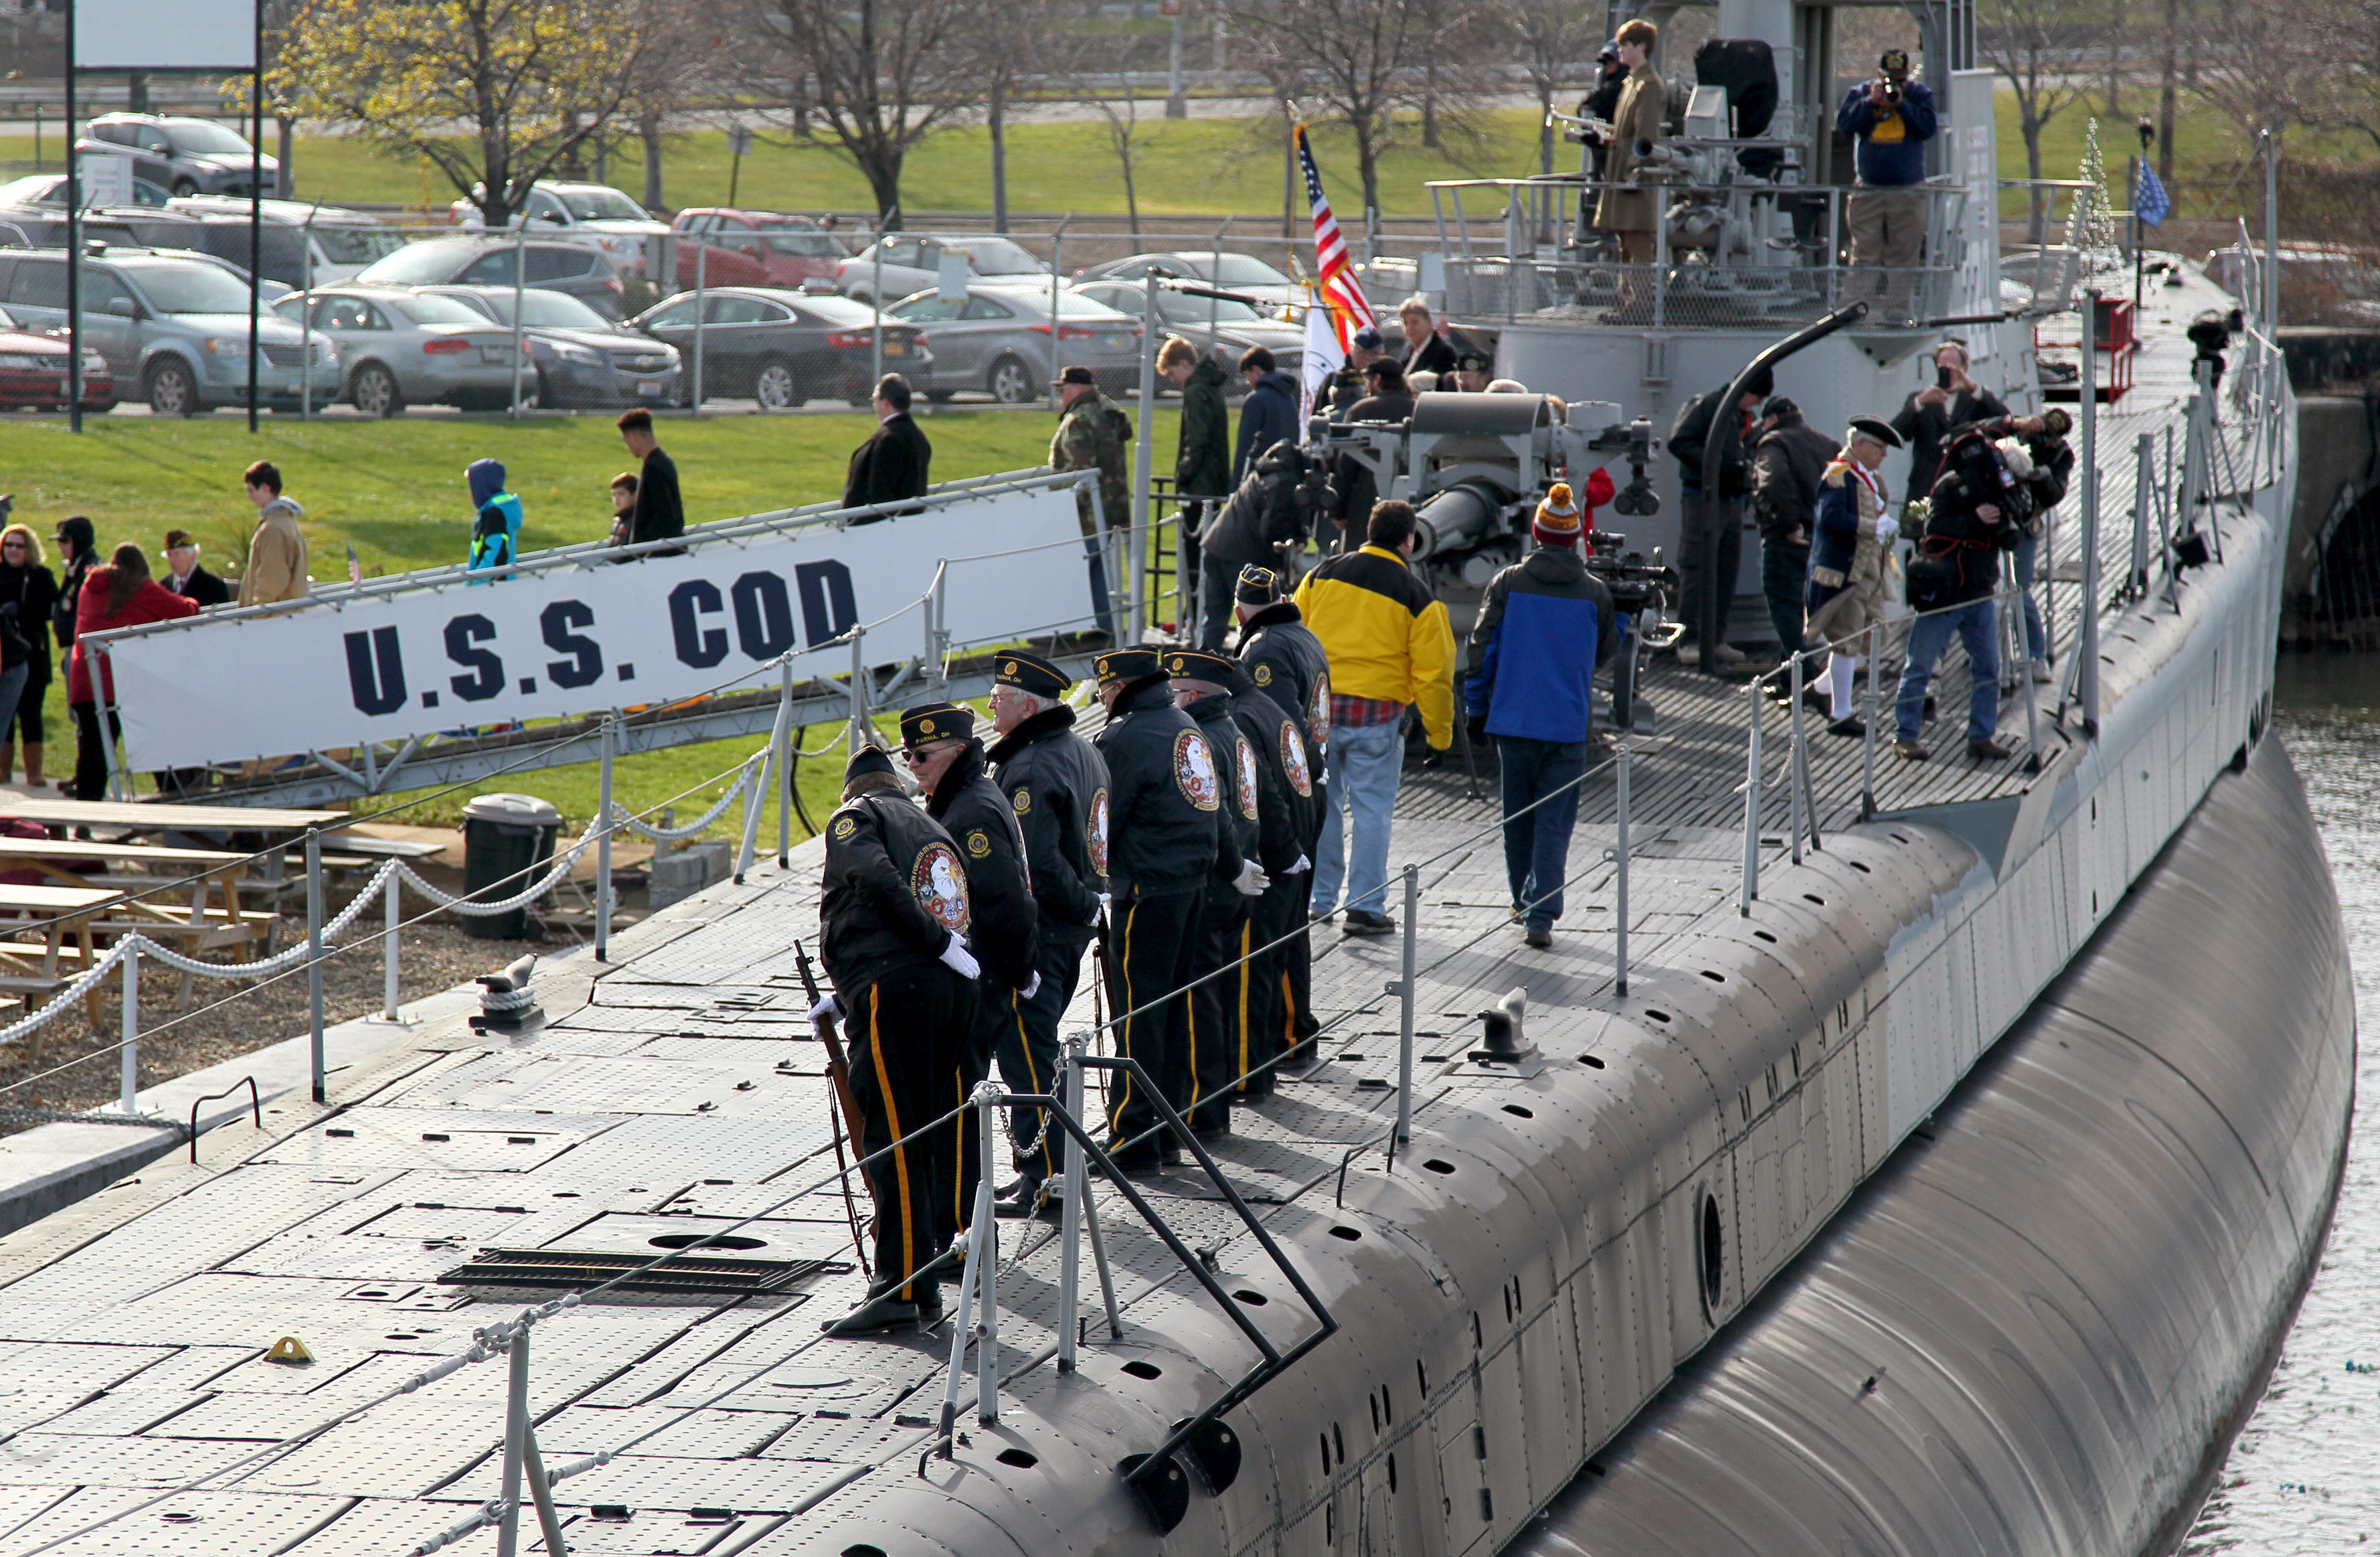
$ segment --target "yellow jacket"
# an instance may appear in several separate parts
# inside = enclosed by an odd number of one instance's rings
[[[1452,737],[1452,677],[1456,650],[1446,609],[1395,551],[1366,544],[1360,551],[1327,559],[1300,583],[1293,599],[1307,626],[1316,634],[1329,657],[1331,691],[1336,695],[1418,705],[1429,747],[1445,750]]]

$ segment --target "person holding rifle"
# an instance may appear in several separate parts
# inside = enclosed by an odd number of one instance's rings
[[[851,1077],[858,1144],[876,1211],[872,1280],[866,1301],[822,1330],[847,1336],[940,1320],[942,1302],[933,1279],[912,1279],[939,1251],[937,1208],[952,1203],[956,1186],[955,1131],[920,1128],[949,1110],[956,1095],[961,1055],[979,1007],[976,981],[983,973],[965,939],[974,922],[963,855],[949,833],[905,797],[887,753],[871,744],[856,750],[847,765],[843,802],[828,821],[820,950],[834,991],[813,1008],[813,1019],[842,1017],[852,1038]]]
[[[998,659],[990,706],[999,739],[987,755],[1023,837],[1026,864],[1039,924],[1034,983],[1014,1000],[1016,1019],[1000,1031],[995,1054],[1003,1081],[1014,1091],[1055,1092],[1061,1081],[1060,1022],[1075,993],[1085,952],[1097,932],[1107,896],[1109,771],[1096,749],[1075,731],[1075,711],[1062,700],[1073,680],[1048,659],[1014,650]],[[1017,1177],[1002,1188],[994,1209],[1001,1217],[1023,1217],[1047,1208],[1046,1184],[1058,1171],[1060,1140],[1038,1110],[1019,1108],[1012,1115]]]

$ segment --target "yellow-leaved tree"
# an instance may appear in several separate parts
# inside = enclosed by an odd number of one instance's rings
[[[653,0],[303,0],[266,79],[274,100],[305,119],[344,121],[363,137],[394,152],[427,159],[480,207],[489,228],[508,225],[537,180],[550,175],[607,125],[632,88],[654,26]]]

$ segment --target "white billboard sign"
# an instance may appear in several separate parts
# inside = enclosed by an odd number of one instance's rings
[[[256,67],[257,0],[72,0],[76,7],[76,69],[175,69],[250,70]]]
[[[129,206],[135,203],[133,163],[131,157],[109,154],[85,153],[77,158],[77,171],[84,208]]]
[[[944,626],[953,645],[997,643],[1090,626],[1091,597],[1074,493],[1071,489],[1012,492],[852,529],[822,528],[697,545],[686,554],[590,563],[475,584],[460,581],[383,595],[340,594],[285,614],[202,617],[105,641],[130,760],[143,768],[188,766],[419,736],[470,726],[672,701],[717,689],[793,651],[795,675],[848,672],[850,646],[825,647],[853,626],[901,613],[866,640],[868,664],[896,663],[923,651],[923,618],[912,606],[948,558]]]

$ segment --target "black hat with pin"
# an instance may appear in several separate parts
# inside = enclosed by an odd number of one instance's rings
[[[1163,675],[1159,651],[1153,648],[1142,646],[1129,646],[1103,652],[1094,659],[1094,668],[1098,684],[1102,687]]]
[[[919,705],[904,711],[899,718],[904,748],[914,749],[930,742],[947,739],[964,739],[972,735],[976,716],[971,710],[947,701]]]
[[[1235,601],[1247,604],[1268,604],[1281,598],[1280,576],[1273,570],[1256,564],[1244,566],[1238,575],[1235,589]]]
[[[1021,651],[1012,651],[1001,656],[995,670],[995,682],[1040,697],[1062,698],[1074,680],[1050,661]]]
[[[1874,440],[1888,449],[1903,447],[1903,440],[1888,422],[1875,416],[1857,416],[1851,419],[1849,425],[1854,433]]]
[[[897,779],[897,773],[888,754],[879,746],[868,744],[856,748],[847,761],[844,775],[846,787],[855,780],[870,774]]]
[[[1223,655],[1197,650],[1174,650],[1164,654],[1166,675],[1174,679],[1199,681],[1220,686],[1227,685],[1237,665],[1236,662]]]

